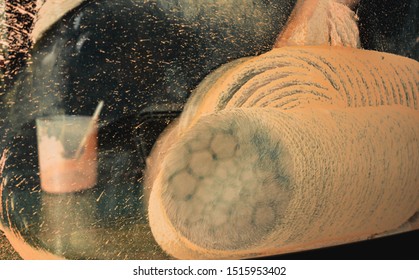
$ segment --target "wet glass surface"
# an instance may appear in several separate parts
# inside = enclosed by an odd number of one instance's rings
[[[148,190],[144,189],[143,181],[147,158],[160,133],[181,113],[191,91],[210,73],[221,65],[241,57],[257,55],[269,50],[290,14],[295,1],[290,0],[244,1],[244,5],[236,5],[230,1],[130,1],[126,0],[84,1],[51,23],[31,46],[29,32],[35,1],[26,0],[21,7],[30,13],[19,14],[13,7],[13,1],[6,1],[5,10],[13,15],[6,18],[3,13],[0,25],[0,64],[2,72],[0,83],[0,154],[6,151],[2,170],[0,216],[1,225],[20,241],[32,247],[34,256],[41,250],[56,256],[71,259],[171,259],[154,240],[148,223],[147,210]],[[35,118],[59,114],[91,115],[100,99],[106,103],[99,124],[99,182],[94,188],[80,192],[64,194],[50,194],[40,190]],[[364,48],[394,53],[418,59],[417,30],[417,1],[370,1],[359,5],[361,42]],[[13,33],[5,27],[5,19],[16,24]]]
[[[21,236],[21,241],[38,250],[44,250],[57,256],[72,259],[159,259],[167,257],[153,240],[147,221],[144,195],[141,186],[141,164],[138,159],[138,155],[135,149],[129,149],[128,145],[121,147],[113,146],[113,150],[99,151],[99,183],[91,189],[75,193],[51,194],[40,190],[38,173],[20,173],[13,179],[7,182],[2,190],[2,218],[5,226]],[[5,169],[3,174],[13,174],[17,172]]]
[[[20,57],[7,57],[15,64],[4,68],[6,72],[1,114],[2,148],[9,150],[3,174],[1,218],[5,227],[33,249],[49,252],[59,257],[74,259],[151,259],[168,258],[157,245],[152,237],[147,219],[146,199],[142,181],[146,158],[159,135],[169,123],[179,115],[190,92],[206,74],[221,64],[238,57],[257,54],[269,48],[279,27],[283,25],[292,7],[292,0],[279,3],[247,2],[248,10],[243,7],[236,11],[240,19],[231,18],[230,14],[235,6],[228,2],[201,5],[186,1],[166,1],[148,2],[119,0],[115,1],[85,1],[50,25],[34,45],[32,51],[28,51],[29,33],[24,27],[20,31],[25,38],[8,46],[31,58],[28,64]],[[40,189],[35,123],[35,118],[58,114],[91,115],[99,99],[105,102],[99,125],[99,182],[94,188],[77,193],[49,194]],[[29,20],[22,16],[8,20],[16,23]],[[32,3],[21,6],[32,11]],[[8,10],[12,10],[13,4],[8,2]],[[22,73],[11,75],[12,70]],[[257,25],[248,24],[257,21]]]

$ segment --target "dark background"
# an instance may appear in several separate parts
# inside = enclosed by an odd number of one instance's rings
[[[302,252],[286,254],[263,258],[263,259],[302,260],[355,260],[419,260],[419,253],[417,249],[417,245],[419,240],[419,230],[409,232],[385,237],[384,237],[348,244],[319,249],[311,250]]]

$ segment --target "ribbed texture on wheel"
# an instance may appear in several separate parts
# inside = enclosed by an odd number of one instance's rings
[[[206,78],[205,89],[203,94],[201,86],[195,91],[201,94],[191,97],[191,103],[186,107],[185,115],[191,117],[194,112],[198,116],[229,108],[242,107],[274,107],[284,109],[300,108],[310,106],[314,104],[333,104],[348,107],[377,106],[398,104],[418,110],[418,91],[419,69],[415,60],[381,52],[360,50],[351,48],[323,47],[290,47],[275,49],[263,55],[250,59],[245,60],[241,63],[234,62],[225,66],[223,74],[220,79],[218,71]]]

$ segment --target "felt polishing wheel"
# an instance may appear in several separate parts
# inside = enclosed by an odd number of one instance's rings
[[[418,175],[419,163],[416,156],[419,146],[417,81],[419,77],[419,67],[416,61],[394,55],[351,48],[302,46],[275,49],[263,55],[227,66],[206,79],[187,105],[175,135],[171,134],[176,140],[162,160],[159,173],[155,178],[149,204],[150,223],[156,239],[166,251],[178,258],[243,258],[317,248],[361,240],[396,230],[407,222],[419,209]]]

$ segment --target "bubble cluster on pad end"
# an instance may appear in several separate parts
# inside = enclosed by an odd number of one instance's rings
[[[203,248],[225,250],[237,250],[251,248],[272,232],[280,221],[291,195],[289,180],[280,164],[284,151],[281,151],[279,144],[272,141],[266,130],[259,129],[255,132],[235,124],[222,128],[210,126],[205,129],[195,129],[181,144],[176,146],[166,160],[162,189],[163,204],[166,209],[167,215],[175,229],[192,242]],[[238,139],[248,139],[242,142]]]

